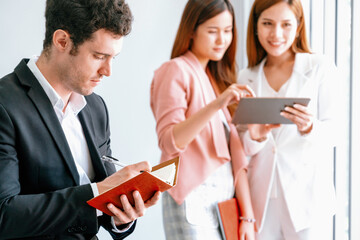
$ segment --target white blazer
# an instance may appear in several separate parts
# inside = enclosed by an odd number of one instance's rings
[[[309,97],[311,100],[308,107],[314,117],[314,122],[312,132],[305,136],[300,135],[295,124],[282,125],[277,135],[269,134],[267,140],[261,143],[251,140],[246,127],[240,127],[240,133],[246,154],[250,159],[248,167],[248,175],[253,206],[258,230],[261,231],[262,225],[265,215],[275,171],[277,166],[280,181],[291,219],[296,231],[311,227],[311,221],[316,214],[329,214],[329,218],[335,211],[335,194],[333,184],[333,147],[336,141],[336,130],[339,126],[335,118],[338,112],[338,102],[336,89],[336,81],[341,81],[337,77],[335,65],[320,55],[303,53],[296,54],[294,67],[285,96],[290,97]],[[262,96],[261,89],[261,77],[266,58],[261,63],[251,69],[244,69],[239,74],[239,83],[249,85],[255,92],[257,96]]]

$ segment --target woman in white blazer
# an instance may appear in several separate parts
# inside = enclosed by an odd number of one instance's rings
[[[333,148],[336,138],[335,130],[338,126],[334,120],[338,110],[337,106],[336,83],[337,79],[335,65],[319,54],[311,54],[306,36],[303,11],[300,0],[287,1],[279,0],[272,1],[262,0],[255,0],[250,14],[247,40],[248,68],[241,71],[239,75],[239,83],[248,85],[254,90],[257,97],[307,97],[311,99],[308,108],[300,105],[289,106],[280,114],[284,117],[290,119],[294,124],[281,125],[277,124],[255,124],[239,127],[241,138],[243,142],[245,152],[249,157],[248,176],[257,229],[257,239],[262,240],[297,239],[301,240],[320,239],[331,239],[332,229],[332,217],[334,213],[335,195],[332,182],[333,170]]]

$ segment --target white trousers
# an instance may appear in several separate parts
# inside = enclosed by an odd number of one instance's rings
[[[332,240],[333,230],[333,217],[329,215],[327,216],[319,216],[314,219],[314,224],[309,228],[296,232],[293,225],[282,193],[279,194],[281,195],[276,198],[270,199],[265,219],[263,228],[261,232],[257,234],[257,240]]]

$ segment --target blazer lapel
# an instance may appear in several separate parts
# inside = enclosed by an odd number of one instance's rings
[[[27,66],[27,60],[22,60],[19,65],[15,68],[15,72],[18,77],[20,82],[25,86],[29,86],[28,95],[29,97],[37,109],[45,125],[48,129],[53,139],[57,146],[59,151],[68,167],[71,174],[76,185],[79,185],[79,175],[76,168],[72,155],[65,136],[58,119],[52,106],[46,94],[42,88],[38,81],[32,73]]]
[[[309,74],[311,73],[312,69],[312,65],[309,57],[308,59],[308,54],[297,53],[295,57],[295,61],[292,75],[286,92],[285,97],[311,97],[311,91],[305,90],[309,88],[307,86],[311,83]],[[276,138],[278,142],[284,142],[278,139],[287,138],[292,135],[288,133],[292,128],[296,126],[293,125],[283,125],[279,130],[278,134],[277,134]]]
[[[305,54],[297,53],[295,59],[294,67],[292,76],[290,80],[288,88],[286,92],[286,97],[308,97],[308,93],[304,90],[310,82],[309,80],[310,78],[309,74],[311,73],[312,67],[308,54]]]
[[[261,81],[260,74],[262,73],[264,64],[266,60],[265,58],[259,65],[250,70],[246,76],[245,82],[241,82],[248,85],[255,92],[256,96],[261,96]]]
[[[188,63],[193,69],[194,75],[196,75],[200,83],[203,96],[205,104],[208,104],[216,98],[214,90],[206,73],[200,63],[197,59],[195,55],[194,55],[189,51],[185,54],[185,58]],[[212,133],[212,137],[213,143],[217,156],[221,158],[230,160],[230,155],[224,130],[223,126],[219,128],[218,126],[222,126],[222,122],[220,118],[219,114],[215,114],[210,120],[209,122]]]
[[[97,146],[94,141],[95,137],[95,131],[91,116],[92,116],[90,108],[87,105],[79,114],[79,118],[82,126],[89,150],[95,173],[95,177],[94,182],[102,180],[107,177],[107,174],[104,166],[102,162],[101,161],[101,157],[97,149]]]
[[[215,93],[212,87],[209,79],[205,71],[200,63],[192,52],[188,51],[184,56],[186,61],[193,70],[194,75],[198,77],[197,78],[201,86],[201,89],[203,97],[205,104],[209,104],[210,102],[216,98]]]

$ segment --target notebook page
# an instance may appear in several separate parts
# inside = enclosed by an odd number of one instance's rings
[[[176,172],[176,167],[175,163],[173,163],[166,166],[152,172],[151,173],[151,174],[165,182],[170,185],[173,185],[174,183],[175,176]]]

